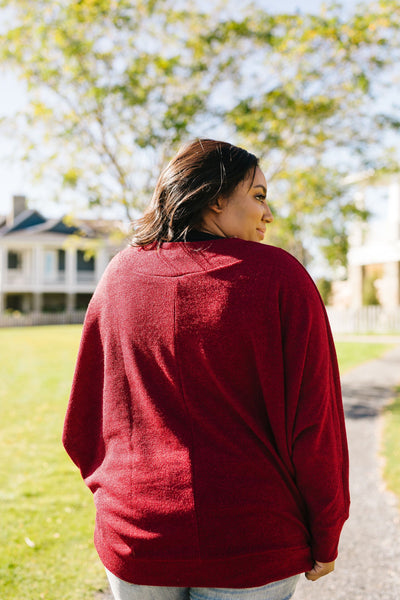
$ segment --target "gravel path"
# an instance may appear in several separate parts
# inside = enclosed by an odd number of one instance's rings
[[[380,359],[368,362],[342,376],[342,384],[350,452],[351,506],[350,517],[344,527],[335,572],[315,582],[309,582],[302,576],[293,600],[400,600],[400,514],[395,497],[386,490],[382,478],[382,460],[380,456],[381,408],[391,399],[393,386],[400,383],[400,345]]]
[[[400,600],[400,514],[395,497],[386,490],[381,476],[382,464],[380,453],[381,409],[392,397],[393,386],[400,384],[400,344],[380,359],[368,362],[342,376],[342,384],[350,454],[351,506],[350,517],[344,528],[335,572],[316,582],[309,582],[302,576],[292,600]],[[95,596],[99,600],[112,600],[108,592]]]

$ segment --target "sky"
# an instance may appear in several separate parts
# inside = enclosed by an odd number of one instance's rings
[[[40,209],[49,217],[58,217],[69,211],[69,207],[51,200],[52,191],[40,185],[33,185],[26,168],[16,158],[18,150],[11,132],[7,135],[0,133],[0,214],[6,214],[10,211],[13,195],[26,195],[28,199],[34,197],[35,207]],[[24,84],[18,80],[12,73],[5,73],[0,70],[0,116],[13,116],[16,110],[23,108],[27,101]],[[298,10],[302,12],[319,12],[323,3],[319,0],[278,0],[280,2],[264,0],[255,0],[259,6],[268,10],[275,10],[292,12]],[[343,0],[342,4],[346,7],[351,8],[355,5],[361,3],[357,0]],[[367,0],[363,2],[368,4]]]

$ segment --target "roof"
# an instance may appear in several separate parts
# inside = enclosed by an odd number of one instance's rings
[[[8,234],[22,229],[26,229],[46,222],[46,219],[38,211],[31,209],[26,209],[16,216],[16,217],[11,225],[8,225],[6,220],[3,221],[3,224],[0,229],[0,238]]]
[[[78,219],[68,217],[64,217],[56,219],[47,219],[39,212],[33,209],[26,209],[19,214],[15,219],[12,225],[8,225],[5,217],[0,217],[0,238],[5,236],[20,237],[20,238],[30,236],[46,233],[66,235],[77,235],[82,237],[95,239],[108,237],[114,232],[123,229],[122,222],[114,220]]]

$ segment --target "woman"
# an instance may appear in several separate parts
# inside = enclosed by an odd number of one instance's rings
[[[147,212],[137,223],[132,245],[113,258],[95,292],[87,312],[64,430],[63,444],[94,495],[97,512],[94,544],[107,571],[115,599],[224,598],[288,599],[293,595],[300,572],[312,581],[334,569],[340,532],[349,510],[347,446],[335,350],[323,304],[311,278],[295,258],[280,249],[260,243],[273,216],[266,202],[266,181],[255,156],[236,146],[211,140],[197,140],[182,149],[161,174]]]

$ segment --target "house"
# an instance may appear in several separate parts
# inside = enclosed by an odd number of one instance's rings
[[[356,200],[361,209],[368,204],[378,211],[379,217],[365,223],[359,223],[354,226],[349,237],[348,268],[348,280],[334,282],[333,291],[332,305],[339,308],[358,308],[367,304],[376,304],[387,310],[400,308],[400,174],[394,174],[379,178],[375,178],[373,173],[368,172],[364,174],[360,174],[347,183],[357,184]]]
[[[122,232],[121,223],[113,221],[78,220],[72,224],[62,219],[48,219],[36,210],[28,208],[25,196],[13,196],[12,212],[6,217],[0,219],[0,314],[6,311],[17,311],[22,313],[39,312],[43,313],[85,310],[97,284],[109,261],[126,243],[126,234]],[[116,230],[120,234],[118,239],[114,239]]]

